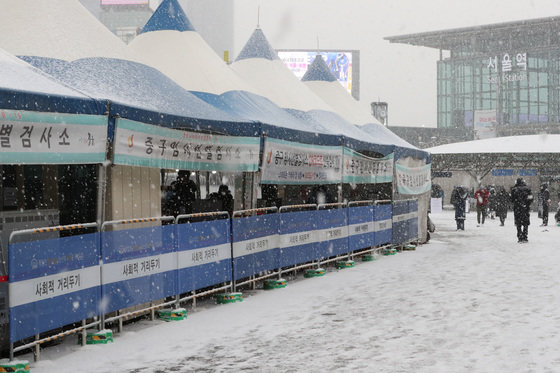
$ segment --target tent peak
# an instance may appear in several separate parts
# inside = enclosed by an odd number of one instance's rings
[[[183,32],[184,31],[196,31],[195,29],[177,0],[163,0],[151,17],[147,22],[140,32],[140,34],[153,31],[171,30]]]
[[[323,81],[330,82],[337,81],[337,79],[332,72],[322,57],[321,53],[317,53],[312,63],[304,75],[301,80],[305,82],[306,81]]]
[[[270,60],[280,60],[275,50],[271,46],[265,36],[262,30],[258,27],[257,27],[243,48],[236,60],[239,61],[245,59],[258,58],[262,58]]]

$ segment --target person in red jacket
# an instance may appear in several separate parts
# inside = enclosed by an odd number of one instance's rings
[[[474,199],[476,200],[477,220],[477,224],[484,224],[486,215],[486,211],[488,203],[489,195],[488,190],[484,186],[480,186],[478,190],[474,193]]]

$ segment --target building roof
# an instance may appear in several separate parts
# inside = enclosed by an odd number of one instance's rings
[[[385,37],[388,42],[414,45],[446,50],[455,50],[468,45],[472,50],[483,52],[492,48],[489,44],[493,40],[497,40],[503,43],[504,40],[509,41],[505,47],[512,45],[518,47],[536,47],[535,41],[546,44],[537,46],[559,45],[560,23],[560,16],[550,17],[508,22],[477,26],[452,29]]]

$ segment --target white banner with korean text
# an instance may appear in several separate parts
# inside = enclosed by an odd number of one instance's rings
[[[393,176],[393,169],[394,155],[392,153],[382,158],[371,158],[361,154],[349,148],[344,147],[343,183],[367,184],[392,182]]]
[[[253,172],[258,170],[260,139],[256,137],[241,137],[217,135],[197,132],[171,129],[125,119],[117,118],[116,125],[114,164],[160,168],[217,171],[240,171]]]
[[[398,193],[412,195],[422,194],[431,190],[431,164],[419,167],[414,167],[410,168],[396,163],[395,165],[397,184],[397,189]]]
[[[0,164],[84,164],[101,163],[105,161],[106,153],[107,132],[108,120],[107,116],[97,115],[55,113],[0,109]]]
[[[261,183],[265,184],[332,184],[341,182],[342,170],[342,146],[328,146],[304,144],[292,142],[271,138],[265,138]]]

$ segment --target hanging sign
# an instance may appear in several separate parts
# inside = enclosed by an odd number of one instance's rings
[[[260,141],[258,137],[244,137],[226,136],[165,128],[125,119],[118,118],[116,122],[116,129],[114,159],[115,164],[160,168],[175,169],[229,171],[245,171],[250,172],[258,170],[259,152]]]
[[[73,164],[102,163],[105,159],[105,153],[107,138],[107,126],[108,120],[106,116],[96,115],[55,113],[26,111],[0,109],[0,164]]]
[[[392,182],[393,170],[393,153],[390,154],[382,158],[370,158],[352,150],[352,149],[345,147],[344,150],[344,154],[343,183],[362,183],[367,184]]]
[[[327,184],[340,183],[342,174],[341,166],[342,160],[342,150],[340,146],[327,146],[303,144],[270,138],[265,138],[261,183],[264,184]]]
[[[409,168],[397,163],[395,164],[397,183],[397,189],[399,194],[408,194],[413,195],[425,193],[431,190],[431,163],[424,166]]]

